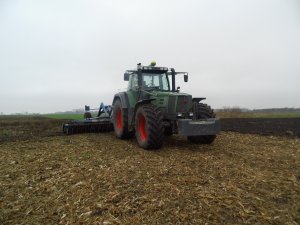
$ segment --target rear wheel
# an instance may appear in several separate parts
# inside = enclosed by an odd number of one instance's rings
[[[173,131],[172,126],[168,126],[164,128],[166,129],[165,130],[164,135],[167,136],[172,136],[173,135]]]
[[[137,109],[135,119],[135,128],[136,136],[139,146],[145,149],[160,149],[163,143],[164,135],[163,117],[161,111],[153,105],[151,104],[145,104],[147,105],[142,105]]]
[[[211,107],[206,104],[200,103],[198,103],[197,108],[197,118],[195,119],[202,119],[215,118],[215,114]],[[202,136],[188,136],[187,138],[190,142],[198,144],[210,144],[215,140],[216,136],[217,135],[204,135]]]
[[[128,130],[128,114],[127,109],[122,108],[122,105],[120,100],[118,99],[116,99],[113,104],[113,123],[114,129],[116,136],[117,137],[121,139],[129,138],[130,136],[130,134]]]

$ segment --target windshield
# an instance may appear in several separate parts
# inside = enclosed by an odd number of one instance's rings
[[[144,89],[147,90],[157,89],[163,91],[168,91],[170,90],[168,78],[166,74],[165,73],[159,74],[143,73],[142,76],[143,77],[142,84]]]

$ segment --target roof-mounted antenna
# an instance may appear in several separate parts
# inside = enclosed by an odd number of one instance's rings
[[[142,65],[141,67],[141,63],[138,63],[137,66],[138,71],[140,68],[141,70]]]

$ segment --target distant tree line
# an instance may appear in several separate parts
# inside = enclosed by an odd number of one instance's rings
[[[222,112],[239,113],[247,112],[258,113],[291,113],[300,112],[300,108],[287,108],[289,107],[281,108],[275,108],[257,109],[253,109],[253,110],[245,108],[242,108],[238,106],[232,106],[234,107],[228,106],[224,106],[224,107],[220,109],[217,109],[214,111],[218,112]]]
[[[252,110],[246,108],[242,108],[238,106],[224,106],[223,108],[219,109],[215,109],[216,112],[226,112],[237,113],[248,112]]]
[[[260,109],[256,109],[252,110],[252,112],[263,113],[291,113],[300,112],[300,108],[291,108],[285,107],[287,108],[276,108]]]

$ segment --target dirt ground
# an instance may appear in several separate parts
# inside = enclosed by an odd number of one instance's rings
[[[287,136],[291,137],[295,136],[300,137],[300,118],[221,118],[222,126],[222,131],[233,131],[243,133],[249,133],[265,135]]]
[[[252,134],[242,134],[234,132],[221,132],[213,145],[192,145],[179,135],[166,138],[164,146],[160,151],[146,151],[139,148],[135,140],[117,140],[113,133],[93,134],[85,134],[65,136],[60,133],[59,121],[38,118],[22,120],[5,118],[0,120],[0,224],[179,224],[300,224],[300,139],[274,136],[263,136]]]

